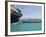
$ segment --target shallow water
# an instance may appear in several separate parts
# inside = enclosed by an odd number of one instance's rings
[[[15,32],[26,31],[37,31],[41,30],[42,24],[40,23],[17,23],[19,24],[14,23],[12,24],[11,25],[11,32]]]

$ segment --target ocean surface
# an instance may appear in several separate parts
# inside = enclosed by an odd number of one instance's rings
[[[42,24],[40,23],[19,23],[15,24],[17,23],[12,23],[11,26],[11,32],[17,32],[28,31],[40,31],[42,28]]]

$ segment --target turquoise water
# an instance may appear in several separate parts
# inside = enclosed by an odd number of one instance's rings
[[[16,24],[14,22],[11,26],[11,32],[15,32],[26,31],[37,31],[41,30],[42,24],[40,23],[20,23]]]

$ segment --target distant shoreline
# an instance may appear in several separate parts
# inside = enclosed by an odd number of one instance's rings
[[[40,22],[21,22],[24,23],[42,23]]]
[[[24,23],[41,23],[43,21],[40,19],[22,19],[21,22]]]
[[[42,23],[42,20],[41,19],[21,19],[20,21],[16,22],[16,23]],[[15,23],[15,22],[14,22]]]

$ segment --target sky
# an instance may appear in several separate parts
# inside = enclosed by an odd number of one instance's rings
[[[15,7],[19,9],[20,11],[21,9],[21,13],[24,15],[21,17],[21,19],[26,18],[42,18],[42,7],[41,6],[37,6],[29,5],[16,5]]]

